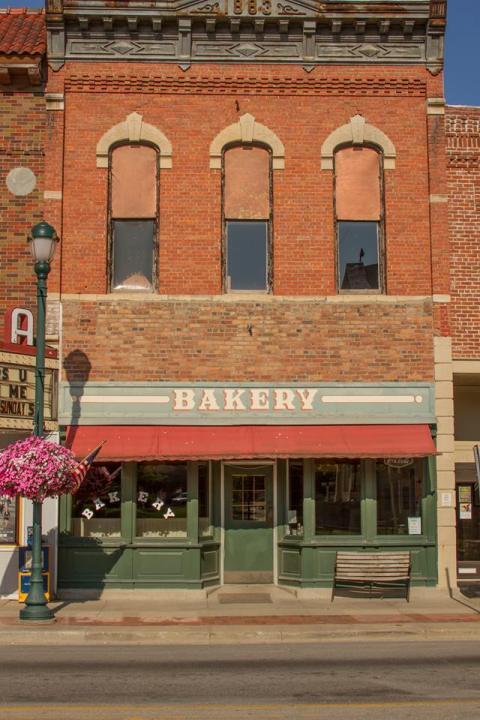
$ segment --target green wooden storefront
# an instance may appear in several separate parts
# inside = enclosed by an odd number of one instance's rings
[[[183,537],[137,537],[139,463],[127,462],[122,465],[118,537],[78,537],[73,532],[72,512],[73,500],[69,495],[60,500],[59,589],[144,588],[187,588],[196,589],[237,581],[272,582],[295,587],[311,588],[331,586],[336,550],[373,551],[408,550],[412,553],[413,585],[436,585],[437,578],[435,457],[418,461],[421,465],[421,534],[377,534],[378,500],[376,494],[375,461],[365,460],[358,463],[358,472],[361,483],[359,506],[361,532],[354,535],[338,534],[321,535],[316,530],[315,460],[302,460],[303,488],[299,502],[301,520],[292,533],[291,480],[288,460],[260,461],[253,463],[210,461],[208,465],[208,511],[207,529],[200,521],[199,462],[186,463],[185,532]],[[254,478],[264,478],[265,484],[258,496],[265,507],[263,520],[258,516],[250,523],[242,522],[239,501],[234,499],[229,484],[243,482],[244,494],[250,493]]]

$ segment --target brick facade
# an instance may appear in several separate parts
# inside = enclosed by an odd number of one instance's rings
[[[183,420],[157,411],[167,384],[236,383],[276,386],[338,383],[332,407],[308,417],[310,424],[369,424],[380,411],[385,425],[435,423],[439,452],[451,452],[450,288],[442,56],[446,3],[384,4],[373,10],[369,3],[327,3],[324,9],[273,2],[270,17],[262,4],[189,5],[187,10],[175,2],[150,15],[146,7],[115,5],[60,12],[57,2],[48,0],[47,21],[52,42],[47,93],[61,99],[52,111],[47,142],[46,190],[61,193],[61,200],[46,200],[46,215],[63,237],[50,287],[60,296],[62,361],[61,416],[68,425],[65,442],[78,454],[85,431],[116,439],[115,460],[132,460],[130,480],[136,488],[138,463],[145,459],[127,438],[130,427],[168,426]],[[109,289],[109,222],[123,223],[127,220],[109,214],[109,153],[118,143],[140,143],[144,127],[159,156],[158,262],[153,292]],[[253,144],[259,139],[272,150],[271,177],[271,274],[271,292],[225,292],[224,269],[226,246],[223,222],[221,153],[233,143]],[[384,233],[384,281],[339,287],[334,184],[335,151],[345,146],[377,149],[383,161],[382,197],[368,242],[376,243],[378,225]],[[421,547],[408,537],[419,585],[437,583],[437,538],[443,585],[455,572],[455,506],[444,508],[436,525],[436,496],[430,492],[411,512],[424,515]],[[295,581],[306,587],[328,582],[334,555],[326,563],[319,557],[310,571],[300,559]],[[90,568],[81,570],[67,542],[64,548],[65,585],[93,583]],[[198,426],[254,425],[259,418],[208,416],[193,415],[191,436]],[[220,440],[211,459],[216,477],[211,490],[221,504],[221,460],[231,458]],[[377,258],[363,262],[364,249],[357,246],[347,262],[353,272],[377,273]],[[361,547],[382,531],[372,510],[370,530],[366,524],[351,546]],[[181,583],[185,569],[166,581],[167,564],[157,560],[148,581]],[[317,492],[313,463],[305,464],[304,509]],[[159,461],[192,456],[155,447],[152,457]],[[133,557],[124,573],[128,583],[141,582],[142,576]],[[305,548],[316,533],[314,516],[305,512]],[[443,468],[438,488],[451,491],[452,471]],[[214,580],[195,575],[195,583],[222,582],[219,558]],[[408,523],[388,547],[405,545]],[[414,385],[428,383],[428,408]],[[411,462],[411,446],[392,453]],[[435,487],[434,463],[422,470]],[[198,540],[198,524],[190,523],[189,536]],[[278,457],[249,450],[248,458]],[[435,451],[428,428],[423,426],[430,443],[424,455]],[[364,457],[357,446],[346,457]],[[318,456],[318,443],[305,458]]]
[[[44,91],[45,70],[43,65],[46,48],[45,14],[43,10],[7,9],[0,11],[0,57],[2,77],[0,87],[0,269],[0,339],[3,339],[3,329],[5,309],[18,306],[34,310],[35,303],[35,276],[33,270],[31,254],[27,246],[27,237],[32,226],[42,219],[44,183],[46,118]],[[26,169],[35,175],[33,184],[24,184],[25,177],[19,168]]]
[[[434,289],[431,266],[443,237],[431,234],[429,140],[442,145],[443,117],[430,132],[426,114],[427,97],[438,92],[438,80],[422,68],[364,68],[360,74],[353,68],[319,68],[308,77],[301,68],[278,66],[240,68],[205,65],[192,68],[186,76],[179,68],[127,63],[121,68],[107,64],[69,63],[60,73],[51,73],[50,90],[64,89],[67,110],[63,164],[62,293],[65,305],[64,348],[83,347],[91,335],[91,326],[69,321],[69,293],[103,294],[107,292],[107,246],[108,170],[95,165],[95,147],[104,133],[134,110],[164,133],[173,146],[173,168],[160,170],[159,294],[164,295],[219,295],[221,291],[221,171],[209,168],[209,145],[217,134],[247,112],[274,132],[285,146],[285,169],[273,172],[273,294],[278,297],[335,295],[335,242],[332,171],[320,169],[321,146],[331,132],[359,113],[391,139],[397,151],[396,169],[385,171],[386,281],[388,296],[431,296]],[[270,329],[263,340],[254,336],[255,350],[261,350],[248,372],[253,347],[226,330],[238,311],[237,325],[249,324],[246,304],[229,303],[214,315],[201,316],[205,306],[180,299],[174,306],[183,326],[189,318],[199,319],[199,341],[205,327],[212,345],[199,372],[185,357],[197,357],[193,335],[175,338],[175,322],[169,322],[173,306],[145,296],[139,306],[150,310],[148,328],[133,357],[125,344],[128,357],[105,350],[105,367],[99,349],[95,349],[91,379],[111,377],[129,381],[146,377],[145,362],[148,358],[148,377],[163,379],[205,377],[218,380],[239,377],[296,377],[387,380],[404,378],[426,380],[433,378],[433,310],[414,312],[414,327],[405,330],[405,304],[384,306],[380,322],[375,305],[329,307],[322,303],[252,306],[255,325],[259,311]],[[316,320],[283,367],[273,361],[267,338],[274,337],[279,348],[314,312]],[[117,343],[124,316],[123,334],[138,336],[129,304],[115,303]],[[339,350],[351,334],[356,339],[348,345],[346,367],[339,370]],[[107,326],[98,321],[95,341],[108,348]],[[360,312],[371,316],[359,334],[352,332]],[[87,315],[104,313],[112,304],[92,303]],[[61,148],[61,113],[54,113],[59,132],[53,145]],[[372,362],[371,348],[382,345],[381,362]],[[49,177],[62,173],[49,157]],[[162,352],[152,354],[152,344],[158,344],[160,327]],[[79,199],[79,188],[87,189]]]
[[[88,380],[186,381],[345,382],[433,381],[432,304],[428,301],[399,301],[385,303],[329,302],[322,298],[245,301],[233,302],[178,297],[155,301],[108,298],[84,302],[80,296],[77,300],[65,298],[63,302],[63,354],[69,368],[69,380],[85,380],[85,361],[77,368],[66,359],[80,349],[86,356],[90,367]]]
[[[0,195],[0,237],[2,249],[0,256],[0,331],[3,338],[3,320],[5,311],[8,307],[19,306],[33,309],[35,302],[35,279],[30,251],[27,246],[27,237],[32,226],[42,218],[44,179],[44,143],[46,123],[45,102],[43,93],[25,88],[23,83],[23,88],[0,92],[0,181],[2,188]],[[37,179],[36,188],[27,196],[16,196],[7,189],[6,180],[8,173],[16,167],[26,167],[33,171]]]
[[[478,360],[480,346],[480,289],[479,278],[480,266],[479,262],[480,228],[479,214],[480,206],[480,108],[466,108],[450,107],[447,111],[446,141],[448,166],[449,220],[452,247],[451,252],[453,316],[453,359],[466,360]]]

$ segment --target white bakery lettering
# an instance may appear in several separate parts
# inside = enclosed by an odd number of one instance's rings
[[[173,410],[181,412],[195,411],[212,413],[219,412],[263,412],[267,411],[280,412],[310,412],[314,410],[313,403],[319,391],[314,388],[205,388],[174,388],[172,402]]]

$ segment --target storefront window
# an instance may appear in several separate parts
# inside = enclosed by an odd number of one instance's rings
[[[4,495],[0,495],[0,544],[16,544],[17,540],[17,498],[12,498]]]
[[[288,535],[303,535],[303,461],[289,461],[288,470]]]
[[[187,533],[187,463],[140,463],[138,466],[136,503],[137,507],[136,536],[146,538],[166,538],[185,537]]]
[[[198,467],[199,519],[199,533],[201,537],[208,537],[213,535],[213,530],[211,522],[211,501],[209,465],[205,463],[201,463]]]
[[[422,462],[413,460],[409,461],[387,460],[376,462],[377,500],[377,535],[415,535],[422,534],[421,506],[422,494]]]
[[[476,469],[474,463],[457,463],[455,467],[457,502],[457,560],[465,562],[480,562],[480,494],[478,485],[476,481]]]
[[[315,461],[315,482],[316,534],[349,535],[359,534],[361,530],[361,521],[360,504],[361,500],[360,487],[360,462],[335,462]]]
[[[86,480],[72,499],[72,535],[79,537],[104,538],[117,538],[121,536],[121,469],[119,465],[109,464],[104,466],[94,466],[93,471],[88,474]]]

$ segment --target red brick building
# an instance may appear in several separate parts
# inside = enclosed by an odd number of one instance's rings
[[[67,443],[81,454],[104,438],[103,459],[121,470],[102,493],[66,500],[61,508],[60,587],[199,587],[230,582],[276,582],[301,588],[330,586],[337,550],[410,550],[415,585],[445,584],[456,572],[454,479],[448,467],[434,464],[435,442],[441,458],[452,452],[451,314],[443,85],[443,42],[446,2],[371,2],[174,2],[155,7],[124,2],[96,5],[50,0],[47,10],[49,53],[46,215],[62,237],[61,252],[52,274],[61,309],[63,378],[60,387],[60,413]]]
[[[35,275],[27,240],[31,227],[42,219],[44,196],[44,158],[47,117],[45,106],[45,87],[47,71],[45,13],[39,10],[1,9],[0,14],[0,273],[0,450],[12,442],[31,435],[34,404],[35,330]],[[0,596],[15,596],[17,591],[19,562],[18,546],[26,543],[26,528],[31,522],[30,503],[0,496]],[[56,385],[52,380],[56,367],[55,353],[50,351],[47,355],[46,412],[48,432],[58,429],[55,421]],[[48,501],[44,513],[44,530],[53,546],[53,536],[57,521],[58,510],[56,501]],[[49,341],[57,340],[58,330],[49,323]]]
[[[478,485],[472,449],[479,439],[478,414],[480,407],[480,309],[479,261],[478,250],[480,239],[479,209],[480,205],[480,109],[469,107],[448,107],[446,118],[447,168],[449,199],[449,222],[451,237],[452,309],[452,334],[453,338],[452,369],[454,396],[454,453],[450,460],[449,472],[455,473],[457,488],[457,549],[459,565],[459,581],[477,580],[480,563],[480,544],[478,506]]]
[[[42,11],[0,10],[0,100],[1,104],[0,135],[0,180],[2,187],[0,198],[0,235],[2,243],[2,252],[0,256],[0,320],[3,335],[3,319],[7,307],[18,305],[32,307],[35,297],[35,287],[32,281],[32,266],[26,241],[31,225],[40,220],[42,215],[44,180],[44,144],[46,125],[44,86],[46,78],[46,41],[45,16]]]

